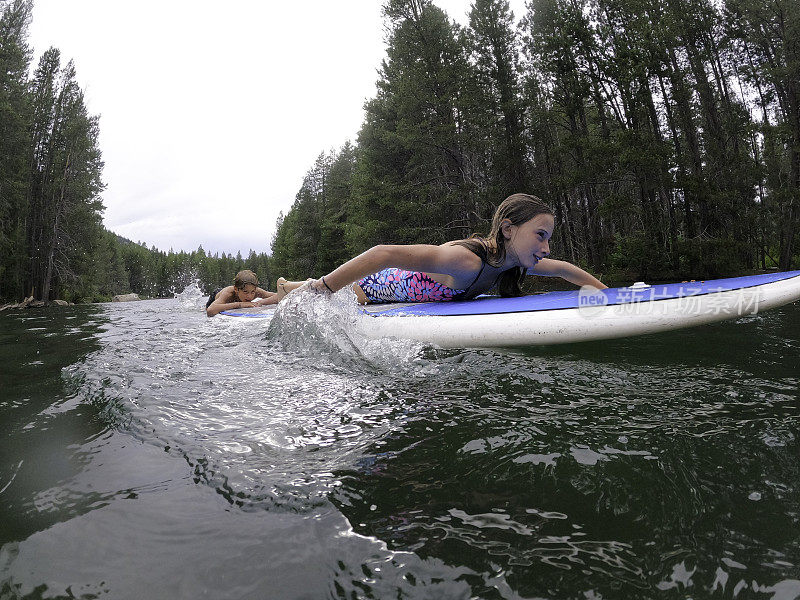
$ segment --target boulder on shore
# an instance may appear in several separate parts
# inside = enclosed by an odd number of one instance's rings
[[[134,293],[127,294],[117,295],[112,298],[112,302],[121,302],[136,301],[140,300],[139,296]]]
[[[7,304],[0,307],[0,311],[13,308],[27,308],[33,304],[34,300],[33,296],[25,298],[22,302],[18,303]]]
[[[13,303],[0,306],[0,311],[8,309],[40,308],[40,307],[56,305],[59,306],[72,306],[75,304],[62,300],[58,299],[48,302],[39,300],[35,300],[33,296],[31,296],[19,303]]]

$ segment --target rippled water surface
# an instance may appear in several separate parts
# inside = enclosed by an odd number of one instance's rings
[[[352,315],[344,300],[283,304],[273,319],[206,319],[196,294],[171,300],[3,312],[0,321],[0,598],[485,598],[489,599],[800,598],[800,304],[714,326],[624,340],[518,350],[438,350],[406,342],[358,340],[348,322]]]

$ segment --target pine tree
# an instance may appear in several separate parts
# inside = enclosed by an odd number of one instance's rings
[[[442,11],[427,0],[389,0],[384,9],[389,31],[387,54],[380,72],[377,97],[367,103],[365,122],[359,135],[359,151],[353,182],[353,199],[348,216],[350,223],[347,232],[348,246],[359,251],[377,243],[438,242],[467,234],[474,220],[474,205],[471,201],[470,171],[461,131],[464,124],[460,98],[469,79],[465,37]]]
[[[491,183],[488,187],[487,201],[495,204],[504,197],[516,192],[528,190],[529,184],[529,163],[525,145],[523,115],[519,77],[519,45],[508,0],[476,0],[470,13],[470,25],[468,36],[474,69],[472,74],[481,92],[473,97],[478,101],[468,115],[480,124],[481,137],[488,148]]]
[[[59,69],[60,53],[52,48],[43,55],[35,75],[33,87],[34,104],[33,135],[33,148],[28,236],[31,255],[31,283],[37,297],[48,301],[59,284],[74,283],[84,276],[92,277],[77,262],[79,257],[91,252],[91,244],[101,233],[100,216],[102,205],[99,195],[103,188],[101,177],[103,164],[98,146],[98,119],[87,114],[81,90],[76,82],[74,65],[70,61],[63,70]]]
[[[762,3],[751,0],[725,0],[724,13],[726,30],[735,51],[743,63],[738,70],[758,100],[761,116],[760,126],[763,137],[763,154],[767,193],[765,200],[773,220],[770,233],[777,236],[778,262],[781,269],[790,269],[800,233],[800,7],[793,0],[778,0],[768,3]]]
[[[26,158],[30,144],[28,129],[30,106],[27,90],[27,76],[30,60],[30,51],[27,44],[27,30],[33,3],[29,0],[16,0],[10,3],[0,2],[0,298],[20,297],[24,292],[27,249],[26,238],[28,167]]]

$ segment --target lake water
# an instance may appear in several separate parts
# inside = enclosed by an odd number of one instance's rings
[[[523,599],[757,598],[791,600],[800,596],[800,304],[713,326],[623,340],[512,350],[439,350],[406,342],[357,340],[342,302],[282,305],[274,319],[206,319],[198,290],[190,289],[174,300],[0,312],[0,598],[362,598]]]

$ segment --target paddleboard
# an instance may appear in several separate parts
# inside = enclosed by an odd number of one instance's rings
[[[226,310],[221,311],[217,314],[227,317],[258,318],[270,318],[274,315],[275,307],[273,304],[272,306],[259,308],[249,308]]]
[[[408,304],[379,304],[364,306],[356,325],[359,334],[371,338],[390,337],[412,339],[446,348],[475,347],[507,347],[557,344],[625,337],[691,327],[749,315],[800,300],[800,270],[724,279],[653,285],[638,283],[631,286],[598,290],[585,288],[573,291],[545,293],[513,298],[482,296],[470,301]],[[273,310],[223,311],[222,315],[257,318],[270,317]]]

